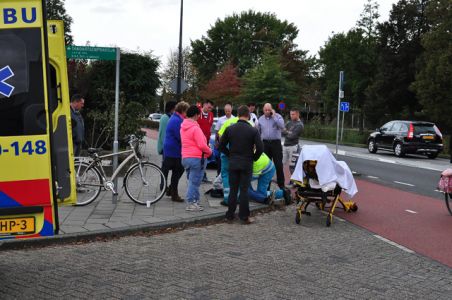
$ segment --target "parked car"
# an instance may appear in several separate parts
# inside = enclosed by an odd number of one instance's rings
[[[422,154],[432,159],[436,158],[443,149],[443,140],[441,132],[434,123],[421,121],[406,121],[394,120],[396,121],[391,121],[376,129],[377,130],[369,135],[367,142],[369,153],[376,153],[378,150],[393,151],[397,157],[401,157],[407,154]]]
[[[160,122],[161,116],[162,118],[162,114],[158,113],[153,113],[149,115],[148,119],[153,121]]]

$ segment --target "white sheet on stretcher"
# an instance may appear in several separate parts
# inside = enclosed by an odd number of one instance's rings
[[[303,162],[307,160],[317,160],[316,171],[320,187],[326,189],[332,186],[332,183],[339,184],[346,194],[351,198],[358,192],[356,184],[351,171],[347,164],[343,161],[337,161],[328,148],[324,145],[303,145],[298,161],[293,174],[292,174],[291,179],[299,181],[303,181],[305,175],[303,169]]]

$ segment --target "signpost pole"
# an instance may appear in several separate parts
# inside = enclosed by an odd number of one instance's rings
[[[118,137],[119,121],[119,89],[120,67],[120,49],[116,47],[116,72],[115,95],[115,112],[114,123],[115,121],[114,135],[113,152],[114,154],[118,153],[119,147]],[[114,155],[113,158],[113,172],[115,171],[118,165],[118,156]],[[114,181],[114,185],[116,192],[118,189],[118,181],[117,176]],[[113,195],[112,201],[113,205],[117,203],[117,195]]]
[[[343,135],[344,127],[345,111],[343,111],[342,114],[342,126],[341,131],[341,135],[340,139],[342,143],[343,140]]]
[[[343,71],[340,71],[339,81],[338,96],[337,116],[337,122],[336,141],[336,150],[335,152],[337,155],[338,151],[339,135],[340,117],[340,105],[341,99],[343,96],[342,88],[344,73]]]

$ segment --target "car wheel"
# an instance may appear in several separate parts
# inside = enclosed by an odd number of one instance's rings
[[[401,143],[397,143],[394,147],[394,152],[397,157],[403,157],[404,155],[404,153],[403,148]]]
[[[427,156],[429,159],[435,159],[438,155],[438,153],[428,153]]]
[[[368,151],[371,153],[376,153],[377,151],[377,147],[374,140],[372,139],[371,138],[368,142]]]

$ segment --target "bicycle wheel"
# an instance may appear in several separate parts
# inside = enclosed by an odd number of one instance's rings
[[[97,198],[100,193],[102,186],[102,181],[101,176],[96,168],[92,167],[88,164],[84,162],[76,161],[75,162],[76,182],[77,200],[75,206],[83,206],[88,204],[92,202]]]
[[[452,199],[452,194],[446,193],[445,194],[445,200],[447,208],[450,214],[452,215],[452,201],[451,197]]]
[[[145,205],[148,200],[152,204],[153,204],[159,201],[164,195],[166,186],[166,179],[162,171],[157,165],[147,162],[141,162],[143,163],[133,165],[127,172],[124,179],[124,183],[125,191],[129,198],[138,204]],[[141,164],[141,170],[139,169]]]

